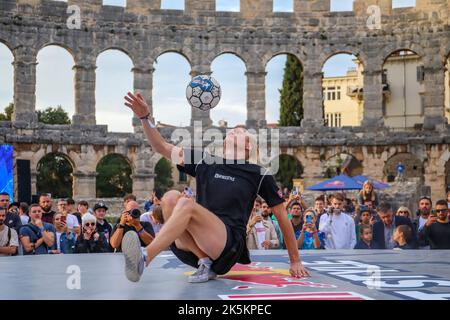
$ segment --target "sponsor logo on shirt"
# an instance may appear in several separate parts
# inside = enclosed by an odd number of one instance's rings
[[[234,182],[235,181],[235,177],[221,175],[221,174],[216,173],[214,177],[215,179],[219,179],[226,180]]]

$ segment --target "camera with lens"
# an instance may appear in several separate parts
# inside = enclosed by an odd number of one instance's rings
[[[141,211],[138,209],[133,209],[129,211],[129,215],[134,219],[136,219],[140,218],[141,214]]]

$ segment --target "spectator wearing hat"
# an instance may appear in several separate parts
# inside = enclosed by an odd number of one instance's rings
[[[82,233],[78,238],[76,244],[76,253],[104,253],[109,251],[108,247],[108,243],[103,233],[96,230],[97,220],[95,216],[87,212],[82,218]]]
[[[117,251],[115,252],[121,252],[121,245],[124,234],[128,232],[135,232],[138,234],[142,248],[148,246],[154,238],[155,234],[153,229],[151,223],[147,222],[141,222],[140,219],[141,213],[139,209],[139,204],[135,201],[131,200],[126,203],[124,211],[121,216],[118,224],[114,227],[110,241],[111,247]]]
[[[111,234],[112,234],[112,227],[105,219],[107,212],[108,208],[104,202],[100,202],[95,204],[93,211],[95,216],[97,220],[96,228],[98,232],[102,232],[109,243]]]

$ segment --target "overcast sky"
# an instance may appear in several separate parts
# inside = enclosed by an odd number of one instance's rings
[[[107,124],[110,131],[123,132],[131,132],[131,114],[123,105],[123,95],[132,88],[132,64],[127,55],[119,51],[111,50],[99,55],[97,62],[96,115],[98,124]],[[190,79],[190,68],[188,62],[180,55],[173,53],[161,55],[155,64],[153,100],[155,118],[161,122],[176,125],[188,125],[190,121],[190,109],[185,98],[185,88]],[[49,46],[40,51],[38,55],[37,78],[37,109],[60,105],[72,116],[74,112],[73,57],[61,47]],[[226,54],[215,59],[212,65],[213,76],[218,80],[222,87],[222,101],[210,114],[215,125],[219,120],[224,119],[232,126],[246,121],[246,81],[244,64],[237,56]],[[279,91],[281,87],[286,56],[276,56],[267,64],[266,90],[267,122],[277,122],[279,115]],[[0,111],[13,100],[13,80],[12,53],[0,43]],[[324,68],[325,76],[344,75],[349,68],[354,66],[352,55],[338,55],[329,59]],[[239,0],[216,0],[218,10],[239,11]],[[351,10],[352,0],[332,0],[332,10]],[[274,0],[274,9],[278,11],[292,11],[292,0]],[[182,9],[184,0],[162,0],[162,7],[166,9]],[[394,0],[395,6],[403,6],[414,5],[415,0]],[[104,4],[117,5],[125,5],[125,0],[104,0]]]

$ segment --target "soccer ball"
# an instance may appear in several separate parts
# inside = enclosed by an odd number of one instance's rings
[[[221,88],[218,82],[213,78],[209,76],[205,75],[201,75],[194,77],[187,87],[186,92],[186,97],[190,105],[195,108],[205,111],[209,110],[217,106],[221,98]]]

